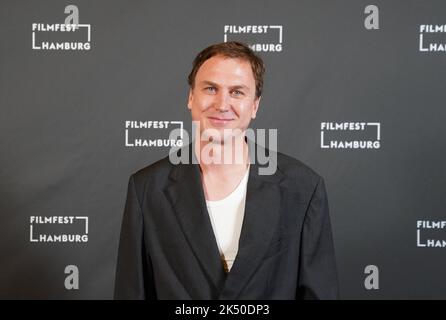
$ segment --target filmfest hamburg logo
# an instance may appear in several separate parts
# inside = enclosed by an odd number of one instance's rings
[[[381,133],[381,124],[378,122],[321,122],[321,149],[380,149]]]
[[[446,52],[446,24],[440,25],[423,25],[425,24],[419,26],[419,52]]]
[[[88,226],[89,218],[86,216],[30,216],[30,242],[67,243],[83,243],[88,242]]]
[[[127,120],[125,123],[125,147],[183,147],[183,121],[139,121]],[[169,134],[175,129],[179,129],[179,135],[175,138]]]
[[[260,52],[281,52],[283,43],[283,25],[224,25],[224,42],[233,41],[242,41],[248,44],[253,51]]]
[[[445,235],[446,221],[440,220],[417,220],[417,247],[430,248],[446,248],[446,239]]]
[[[66,18],[64,24],[58,23],[46,23],[38,22],[32,23],[32,50],[55,51],[59,50],[66,51],[85,51],[91,49],[91,24],[79,24],[79,11],[77,7],[78,6],[70,5],[65,8],[65,13],[69,14]]]

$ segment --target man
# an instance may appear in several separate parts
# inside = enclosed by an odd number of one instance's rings
[[[323,179],[312,170],[296,159],[277,153],[274,173],[267,175],[261,175],[253,150],[261,147],[248,143],[245,134],[251,120],[256,117],[262,92],[264,68],[262,60],[246,45],[235,41],[210,46],[198,54],[189,77],[190,88],[188,102],[192,117],[199,125],[195,142],[178,151],[190,154],[199,164],[173,164],[167,157],[133,174],[130,178],[120,240],[115,287],[115,298],[120,299],[336,299],[338,295],[338,282],[326,192]],[[224,163],[215,159],[231,159]]]

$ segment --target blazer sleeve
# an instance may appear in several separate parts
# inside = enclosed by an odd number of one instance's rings
[[[301,241],[301,249],[299,266],[299,277],[296,295],[297,299],[339,299],[339,293],[337,271],[331,226],[329,215],[329,209],[324,180],[320,178],[310,201],[305,217]]]
[[[114,299],[131,299],[135,300],[146,299],[155,299],[156,297],[152,271],[152,266],[149,255],[145,247],[144,238],[143,217],[135,186],[134,178],[132,175],[129,180],[127,195],[121,229],[116,270],[115,281]]]

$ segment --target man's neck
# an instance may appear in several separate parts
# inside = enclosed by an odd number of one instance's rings
[[[238,140],[234,143],[218,143],[196,140],[194,148],[195,155],[199,162],[200,168],[203,173],[208,173],[212,175],[217,175],[236,174],[240,172],[244,172],[248,166],[249,162],[249,152],[248,145],[243,137],[238,137]]]

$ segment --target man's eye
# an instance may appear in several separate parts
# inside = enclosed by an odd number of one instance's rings
[[[205,90],[211,92],[215,92],[216,88],[214,87],[206,87]]]
[[[232,94],[236,96],[240,96],[244,94],[244,93],[238,90],[234,90],[233,92],[232,90]]]

